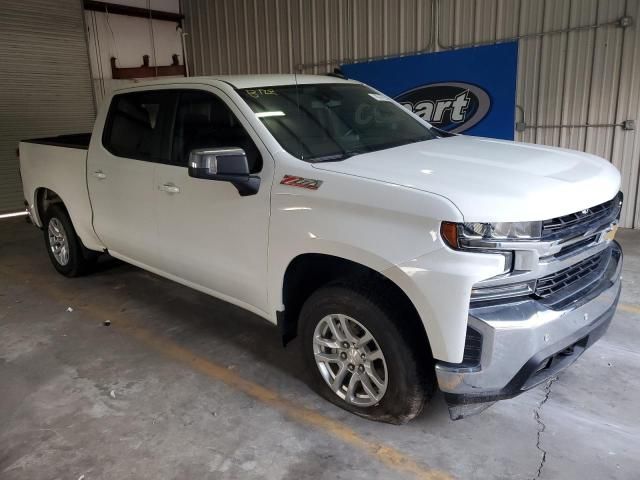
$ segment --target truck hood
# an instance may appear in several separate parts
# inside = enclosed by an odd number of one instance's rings
[[[566,149],[468,136],[456,136],[432,140],[354,156],[342,161],[313,164],[317,169],[351,175],[428,192],[446,197],[460,210],[465,221],[475,222],[544,220],[571,213],[602,203],[614,197],[620,189],[620,175],[617,169],[607,161],[593,155]]]

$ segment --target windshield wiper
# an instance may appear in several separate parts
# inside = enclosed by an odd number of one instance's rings
[[[334,162],[345,160],[345,159],[350,157],[350,155],[343,153],[336,153],[338,154],[333,154],[322,156],[309,158],[307,160],[313,163]]]
[[[308,161],[314,163],[333,162],[342,161],[351,157],[365,152],[356,150],[352,151],[348,151],[331,154],[322,156],[314,157],[306,159]]]

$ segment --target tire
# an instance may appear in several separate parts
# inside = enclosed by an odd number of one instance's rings
[[[312,294],[303,306],[300,315],[303,354],[312,386],[321,396],[340,407],[355,414],[372,420],[396,424],[406,423],[420,413],[434,392],[435,376],[431,354],[424,332],[419,332],[402,307],[386,298],[384,291],[379,291],[346,283],[334,283],[321,288]],[[334,344],[337,339],[329,324],[332,320],[339,334],[346,336],[343,326],[345,322],[352,336],[363,338],[368,330],[374,341],[353,350],[353,344],[346,350],[342,341],[342,350],[319,344],[318,336],[325,339],[324,343]],[[348,367],[338,394],[328,384],[344,372],[344,366],[337,361],[335,353]],[[348,386],[355,375],[361,378],[355,380],[354,395],[350,394]],[[327,353],[332,362],[317,362],[317,355],[323,358]],[[365,388],[362,376],[367,376],[370,395]],[[379,381],[375,383],[369,373],[372,369]],[[386,384],[379,388],[378,383]]]
[[[91,271],[96,262],[98,253],[85,248],[77,235],[66,210],[59,203],[49,207],[45,216],[43,232],[48,254],[55,269],[60,273],[68,277],[74,277],[83,275]]]

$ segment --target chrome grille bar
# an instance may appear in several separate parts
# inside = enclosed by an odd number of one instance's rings
[[[609,255],[609,250],[604,251],[569,267],[544,277],[538,279],[535,291],[536,296],[543,298],[547,298],[551,296],[575,285],[582,280],[588,281],[591,275],[594,279],[599,279],[606,268],[607,262]]]
[[[542,230],[542,240],[560,237],[569,236],[575,231],[585,231],[590,229],[591,227],[614,221],[619,215],[622,203],[622,192],[611,200],[590,208],[577,212],[543,221]]]

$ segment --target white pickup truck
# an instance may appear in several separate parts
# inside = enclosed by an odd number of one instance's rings
[[[383,94],[358,82],[327,76],[262,75],[174,79],[141,84],[113,92],[98,115],[93,133],[20,142],[19,154],[26,206],[34,224],[41,228],[52,263],[59,272],[70,277],[87,273],[99,251],[239,306],[277,324],[285,343],[298,335],[313,386],[324,397],[347,410],[369,418],[396,423],[408,421],[420,412],[437,386],[442,390],[454,420],[480,411],[497,400],[512,397],[547,380],[569,365],[606,331],[618,302],[622,253],[614,238],[622,201],[619,172],[609,162],[588,154],[556,148],[450,134],[439,131]]]

